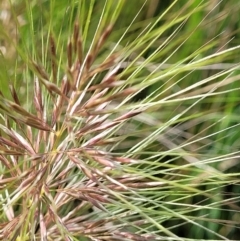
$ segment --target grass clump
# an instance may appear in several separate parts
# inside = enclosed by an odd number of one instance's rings
[[[214,7],[209,3],[190,1],[176,12],[176,7],[183,1],[174,1],[161,13],[153,11],[153,1],[92,1],[55,1],[34,3],[29,1],[18,3],[11,2],[11,15],[16,26],[18,38],[11,42],[11,35],[2,29],[2,34],[14,47],[16,61],[6,56],[7,50],[1,56],[5,71],[0,98],[0,130],[0,165],[1,239],[6,240],[189,240],[205,239],[224,240],[234,239],[239,221],[239,198],[236,191],[239,181],[237,167],[238,151],[236,131],[239,125],[233,111],[237,108],[239,85],[238,64],[234,63],[239,46],[230,46],[231,39],[223,38],[221,34],[207,38],[205,42],[191,47],[209,22],[218,24],[220,19],[211,17],[218,5],[221,13],[221,2]],[[19,24],[20,16],[25,24]],[[16,11],[20,7],[26,11]]]

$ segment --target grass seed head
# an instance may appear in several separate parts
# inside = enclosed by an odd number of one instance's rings
[[[201,224],[205,221],[221,223],[226,220],[217,221],[207,212],[226,209],[220,205],[229,205],[235,211],[237,198],[225,198],[225,193],[221,191],[228,183],[238,183],[236,175],[226,174],[218,168],[218,163],[238,158],[238,152],[216,155],[212,154],[213,145],[212,136],[216,136],[217,141],[232,135],[233,126],[208,134],[209,119],[212,127],[221,122],[221,127],[227,123],[218,119],[224,112],[213,112],[216,106],[231,106],[232,102],[226,103],[218,98],[225,94],[231,94],[240,88],[225,89],[228,84],[236,84],[238,78],[228,78],[238,66],[208,76],[212,71],[199,73],[207,76],[200,80],[191,76],[193,72],[221,60],[225,61],[239,46],[228,49],[217,45],[214,38],[185,56],[177,53],[186,45],[194,31],[186,34],[184,26],[195,13],[202,13],[208,3],[195,6],[191,1],[178,12],[169,10],[180,1],[173,1],[164,13],[151,20],[138,21],[146,4],[150,3],[152,13],[153,1],[146,1],[127,26],[125,31],[119,28],[118,15],[122,19],[128,11],[122,6],[135,6],[130,1],[79,1],[67,6],[58,37],[54,11],[58,1],[50,3],[50,13],[44,13],[51,18],[47,26],[44,21],[37,22],[26,0],[31,26],[29,35],[32,42],[22,41],[16,47],[19,57],[16,67],[15,79],[9,83],[9,96],[0,91],[0,200],[1,204],[0,239],[13,240],[94,240],[102,241],[111,240],[184,240],[175,234],[175,229],[182,225],[192,225],[215,236],[211,239],[224,239],[222,233],[227,227],[214,231]],[[197,26],[205,25],[205,17]],[[23,92],[19,85],[19,80],[25,87]],[[66,35],[65,26],[70,26]],[[45,25],[39,30],[36,26]],[[191,83],[186,79],[195,79]],[[186,87],[184,81],[191,84]],[[210,108],[202,109],[207,104]],[[204,204],[211,200],[212,204]],[[73,21],[75,14],[78,19]],[[148,93],[145,97],[143,91]]]
[[[33,72],[36,76],[34,80],[32,100],[34,108],[26,109],[21,103],[18,95],[13,85],[9,85],[14,103],[1,95],[1,108],[5,113],[4,120],[16,123],[16,130],[2,126],[3,135],[0,139],[1,149],[0,156],[3,163],[10,171],[3,175],[0,182],[3,188],[16,187],[10,193],[10,199],[4,201],[6,207],[10,204],[14,213],[10,216],[6,212],[7,222],[2,224],[3,228],[3,236],[12,239],[21,235],[20,230],[26,227],[28,235],[39,239],[53,238],[59,235],[67,239],[78,229],[77,233],[93,240],[99,236],[100,229],[107,230],[104,226],[108,221],[103,218],[92,221],[90,226],[83,231],[81,227],[86,226],[89,220],[74,221],[80,213],[87,216],[87,209],[94,208],[104,213],[108,212],[104,206],[116,199],[109,187],[113,190],[128,190],[126,182],[123,189],[119,189],[121,179],[117,178],[114,182],[114,169],[121,170],[121,164],[130,163],[138,162],[131,159],[119,156],[107,151],[109,134],[114,133],[125,122],[142,112],[137,110],[130,110],[126,113],[112,114],[108,105],[114,101],[128,97],[135,93],[135,89],[127,86],[125,82],[120,80],[116,74],[107,76],[105,72],[116,66],[114,54],[100,64],[93,65],[98,58],[98,53],[103,46],[113,27],[108,26],[94,46],[93,51],[83,57],[82,44],[78,21],[74,26],[73,36],[69,38],[66,50],[67,60],[67,71],[62,77],[62,82],[58,81],[57,47],[52,34],[49,39],[50,51],[51,73],[34,59],[32,62]],[[66,205],[79,211],[70,215],[60,210]],[[94,76],[103,74],[102,80],[95,83]],[[15,212],[17,204],[23,212],[18,216]],[[24,207],[27,201],[30,201],[27,213]],[[14,225],[21,218],[23,223]],[[103,113],[106,109],[110,110],[109,114]],[[116,235],[108,233],[109,238]],[[31,221],[31,227],[26,223]]]

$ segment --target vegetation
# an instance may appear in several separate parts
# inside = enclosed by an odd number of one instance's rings
[[[240,208],[239,187],[239,123],[237,114],[239,110],[239,75],[238,14],[240,6],[238,1],[182,1],[134,0],[130,1],[98,0],[68,1],[62,0],[42,1],[11,1],[3,0],[0,31],[0,185],[0,240],[69,240],[94,241],[117,240],[121,241],[164,240],[236,240],[239,236]]]

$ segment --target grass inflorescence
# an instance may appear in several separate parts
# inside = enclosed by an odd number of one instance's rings
[[[230,112],[237,107],[239,86],[238,63],[234,60],[240,46],[230,46],[231,38],[218,33],[214,36],[206,34],[206,41],[199,46],[188,49],[209,22],[219,23],[219,18],[212,18],[215,9],[222,6],[222,1],[213,6],[209,3],[190,1],[176,12],[176,8],[182,1],[173,1],[162,13],[154,13],[153,1],[139,2],[138,8],[128,13],[137,1],[90,1],[68,2],[57,1],[33,3],[26,1],[18,5],[13,2],[11,6],[12,21],[17,25],[17,38],[11,39],[11,35],[2,29],[3,36],[15,47],[8,59],[3,52],[1,58],[6,60],[10,68],[5,67],[6,73],[0,96],[0,200],[1,206],[0,225],[1,229],[0,238],[6,240],[150,240],[192,240],[202,239],[228,240],[234,237],[239,219],[239,198],[236,194],[239,172],[231,169],[238,166],[239,151],[236,143],[238,139],[232,135],[239,127],[236,116]],[[27,10],[20,13],[16,10],[20,6]],[[186,45],[187,52],[182,51]],[[8,44],[4,47],[8,52]]]

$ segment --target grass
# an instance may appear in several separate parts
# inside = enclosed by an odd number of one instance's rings
[[[1,239],[6,240],[170,240],[236,240],[239,229],[239,200],[238,193],[239,175],[238,120],[237,116],[239,96],[239,64],[237,58],[240,46],[236,44],[233,36],[238,36],[238,31],[226,27],[228,23],[233,23],[240,5],[234,1],[216,1],[210,2],[176,0],[161,10],[160,1],[69,1],[43,1],[35,2],[27,1],[5,2],[8,15],[8,28],[1,28],[2,52],[0,64],[1,68],[0,123],[0,191],[1,213],[0,217]],[[2,26],[6,26],[6,22],[2,21]]]

